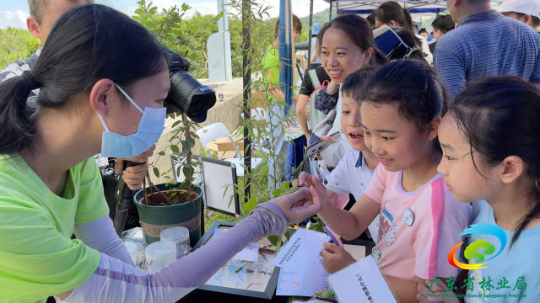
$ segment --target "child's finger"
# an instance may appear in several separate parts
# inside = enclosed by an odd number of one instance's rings
[[[428,286],[427,286],[424,284],[418,284],[417,289],[418,293],[425,294],[426,294],[427,297]]]
[[[310,188],[310,193],[312,194],[313,198],[313,202],[321,205],[321,207],[329,202],[327,196],[326,189],[322,183],[323,182],[319,180],[315,177],[312,177],[312,181],[313,183],[311,187]]]
[[[425,303],[429,302],[428,297],[427,299],[427,294],[422,293],[418,292],[416,296],[416,299],[421,303]]]
[[[309,187],[309,194],[310,192],[312,202],[317,205],[322,205],[322,203],[321,199],[325,198],[324,197],[324,195],[319,192],[313,185]]]
[[[434,282],[432,288],[431,287],[431,292],[443,292],[447,291],[447,287],[443,282],[438,280]],[[430,284],[428,285],[431,285],[432,284],[428,281],[425,282]]]
[[[331,257],[335,254],[334,253],[325,249],[322,249],[319,255],[325,260],[325,262]]]
[[[331,137],[327,136],[321,136],[321,139],[324,141],[331,142],[329,143],[334,143],[338,141],[338,140],[335,139]]]
[[[326,193],[326,189],[323,184],[323,181],[318,179],[316,176],[312,176],[311,180],[312,182],[312,186],[314,186],[318,191],[322,193]]]
[[[336,253],[339,248],[336,245],[329,243],[324,242],[323,245],[324,250],[326,250],[333,253]]]
[[[299,186],[308,186],[312,185],[311,179],[311,175],[305,172],[301,172],[298,178],[298,182]]]

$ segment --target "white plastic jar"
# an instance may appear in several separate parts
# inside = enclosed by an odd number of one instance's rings
[[[187,255],[191,249],[190,244],[189,234],[189,230],[185,227],[179,226],[173,226],[175,227],[170,227],[161,231],[160,236],[160,240],[164,242],[169,242],[174,244],[177,250],[176,255],[177,259],[179,259],[185,255]]]
[[[169,242],[157,241],[148,245],[145,250],[145,264],[147,272],[156,272],[172,263],[176,261],[176,246]]]

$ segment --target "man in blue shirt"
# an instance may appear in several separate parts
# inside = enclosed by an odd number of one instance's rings
[[[447,0],[447,7],[454,21],[458,22],[459,26],[442,37],[437,45],[435,57],[435,66],[443,84],[453,99],[464,89],[468,81],[499,75],[510,75],[517,76],[540,87],[540,36],[530,27],[521,22],[505,17],[491,8],[490,0]]]

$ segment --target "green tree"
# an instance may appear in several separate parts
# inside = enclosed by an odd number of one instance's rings
[[[29,33],[26,29],[18,29],[10,27],[6,29],[0,29],[0,69],[4,69],[8,65],[19,59],[25,59],[32,56],[35,51],[40,47],[40,41]]]
[[[314,25],[314,23],[319,23],[323,25],[328,22],[329,12],[329,11],[330,10],[326,9],[322,11],[317,13],[313,13],[313,17],[312,21]],[[308,15],[304,17],[300,17],[301,22],[304,29],[300,38],[304,37],[304,32],[306,36],[307,37],[309,29],[309,13]],[[298,40],[301,41],[306,41],[304,40]]]
[[[162,44],[189,61],[191,65],[190,70],[190,74],[196,78],[208,78],[206,43],[209,36],[213,33],[217,31],[217,21],[220,16],[213,16],[209,15],[203,16],[199,13],[188,19],[184,17],[186,12],[190,9],[190,5],[184,4],[180,7],[174,6],[167,10],[165,9],[158,13],[157,7],[153,6],[151,2],[147,4],[144,0],[138,2],[139,7],[135,12],[133,18],[139,22],[155,35]]]

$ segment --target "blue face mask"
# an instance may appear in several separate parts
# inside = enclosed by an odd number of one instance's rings
[[[123,89],[116,85],[120,92],[143,114],[139,124],[137,133],[126,136],[111,132],[104,121],[102,117],[98,115],[105,129],[102,138],[101,156],[106,157],[131,158],[144,152],[154,145],[160,137],[163,131],[164,127],[166,112],[166,108],[153,108],[145,107],[144,112]]]

